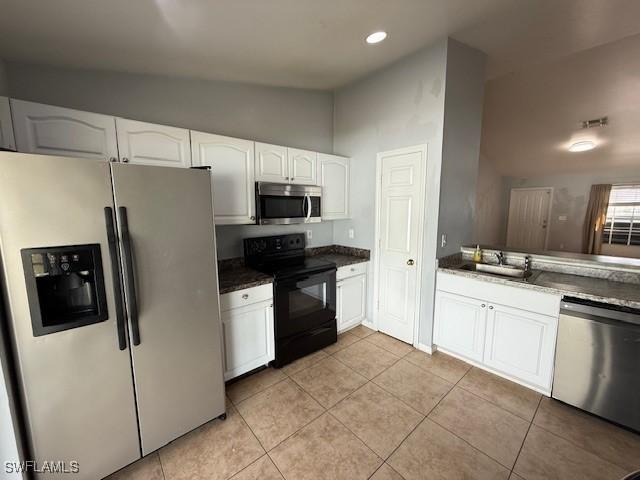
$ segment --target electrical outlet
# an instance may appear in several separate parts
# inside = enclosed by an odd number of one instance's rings
[[[351,228],[349,229],[348,230],[348,238],[353,239],[354,239],[355,233],[354,235],[354,230],[355,229]]]
[[[445,233],[443,233],[441,237],[441,247],[445,247],[447,244],[447,234]]]
[[[307,240],[311,240],[312,238],[312,230],[306,230],[306,236]]]

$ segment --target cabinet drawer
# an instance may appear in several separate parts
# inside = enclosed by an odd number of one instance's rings
[[[437,275],[437,290],[479,299],[487,303],[493,303],[510,306],[536,313],[557,317],[559,313],[560,301],[560,295],[531,290],[523,287],[504,285],[478,279],[470,278],[439,271]]]
[[[273,295],[273,284],[267,284],[255,287],[236,291],[221,295],[220,298],[220,305],[221,311],[226,311],[231,309],[248,305],[255,303],[272,299]]]
[[[349,265],[338,268],[336,276],[337,280],[340,280],[358,275],[364,274],[368,273],[367,272],[368,261],[360,263]]]

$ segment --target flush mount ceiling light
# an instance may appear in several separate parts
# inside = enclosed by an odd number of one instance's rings
[[[574,143],[569,147],[569,151],[572,152],[582,152],[591,150],[595,148],[595,146],[594,142],[590,141],[580,141],[575,143]]]
[[[366,37],[366,42],[369,44],[376,44],[383,41],[387,36],[387,33],[383,31],[379,31],[372,33]]]

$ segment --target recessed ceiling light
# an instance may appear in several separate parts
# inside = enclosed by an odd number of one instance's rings
[[[383,31],[378,31],[373,33],[372,33],[366,37],[366,42],[370,44],[374,44],[378,43],[382,41],[387,37],[387,33]]]
[[[572,152],[582,152],[594,149],[596,147],[595,146],[594,142],[590,141],[580,141],[575,143],[574,143],[569,147],[569,151]]]

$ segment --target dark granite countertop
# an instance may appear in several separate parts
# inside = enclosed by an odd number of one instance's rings
[[[235,291],[267,284],[273,283],[273,277],[265,274],[253,269],[244,266],[242,259],[232,259],[219,261],[219,293],[223,294]]]
[[[453,262],[440,266],[437,270],[466,277],[479,279],[490,282],[535,290],[599,302],[633,308],[640,309],[640,285],[633,283],[618,282],[605,279],[550,271],[536,270],[528,281],[497,276],[475,271],[464,270],[460,268],[466,263],[474,263],[467,260],[458,260],[458,262]]]
[[[222,294],[266,284],[273,283],[273,277],[245,266],[243,258],[224,259],[218,262],[219,286],[219,293]],[[335,263],[338,268],[345,266],[369,261],[370,255],[368,250],[335,245],[322,247],[310,248],[306,250],[307,256],[312,256],[316,258]]]

